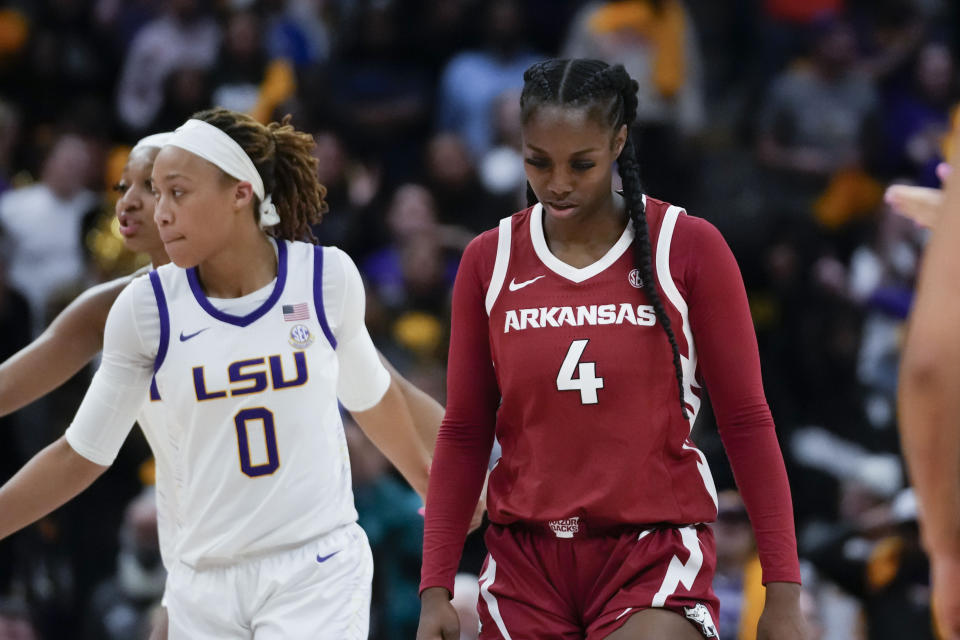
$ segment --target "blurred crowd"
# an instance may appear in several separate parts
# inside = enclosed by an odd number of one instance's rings
[[[23,348],[81,289],[140,267],[144,259],[124,252],[112,215],[114,184],[132,143],[145,134],[173,129],[195,111],[215,104],[247,112],[264,121],[291,114],[296,127],[312,133],[330,210],[314,233],[324,243],[343,247],[359,265],[367,286],[367,323],[378,347],[413,382],[443,402],[450,291],[461,251],[473,236],[525,205],[518,100],[524,68],[545,56],[592,56],[623,64],[640,85],[640,106],[635,129],[646,192],[712,221],[724,234],[741,264],[759,339],[765,385],[790,473],[805,580],[804,605],[812,640],[933,638],[926,561],[918,542],[916,511],[897,446],[895,395],[903,323],[911,303],[924,232],[885,207],[882,189],[893,182],[933,186],[952,110],[960,98],[960,7],[948,0],[619,0],[11,0],[0,7],[0,360]],[[114,640],[146,637],[165,580],[157,546],[150,452],[137,432],[109,472],[72,503],[0,545],[0,640],[73,638]],[[412,638],[416,627],[422,520],[418,500],[347,417],[357,508],[374,550],[376,569],[371,639]],[[726,638],[750,639],[764,598],[752,534],[707,407],[694,430],[723,492],[716,528],[721,626]],[[66,429],[90,378],[86,370],[50,397],[0,421],[0,481]],[[483,550],[476,533],[469,542],[456,588],[466,638],[475,638],[476,579]]]

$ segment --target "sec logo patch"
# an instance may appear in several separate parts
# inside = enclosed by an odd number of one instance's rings
[[[290,330],[289,338],[289,342],[295,349],[304,349],[308,347],[314,342],[315,338],[311,333],[308,327],[299,323]]]

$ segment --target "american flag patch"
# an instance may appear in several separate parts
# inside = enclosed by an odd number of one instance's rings
[[[310,315],[307,303],[299,303],[292,305],[283,305],[282,307],[283,317],[285,321],[296,321],[309,319]]]

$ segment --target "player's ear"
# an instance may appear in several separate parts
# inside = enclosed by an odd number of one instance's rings
[[[622,151],[626,141],[628,133],[628,126],[624,123],[620,128],[615,135],[613,141],[613,145],[614,157],[618,157]]]
[[[242,209],[246,207],[246,205],[252,202],[255,194],[254,194],[251,183],[247,181],[239,181],[234,185],[233,196],[234,209]]]

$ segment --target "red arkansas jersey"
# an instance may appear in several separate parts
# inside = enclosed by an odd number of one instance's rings
[[[800,581],[790,492],[773,420],[764,396],[757,344],[744,286],[736,261],[719,232],[710,223],[649,197],[645,208],[657,281],[644,283],[634,266],[632,225],[600,260],[584,268],[573,268],[551,254],[545,241],[541,205],[505,218],[498,227],[475,238],[464,252],[453,293],[446,410],[436,443],[427,500],[421,589],[439,585],[451,590],[468,525],[481,489],[494,436],[502,443],[503,456],[490,474],[487,505],[492,522],[535,524],[569,538],[584,528],[668,523],[682,525],[713,521],[716,515],[716,492],[705,458],[689,438],[704,388],[708,389],[722,442],[756,534],[764,581]],[[656,286],[677,341],[682,366],[684,417],[669,341],[646,293]]]
[[[713,521],[716,515],[716,491],[705,457],[688,437],[700,405],[696,350],[690,331],[682,278],[685,268],[669,257],[687,252],[674,250],[674,230],[682,210],[649,198],[646,211],[659,282],[643,282],[634,264],[632,224],[601,260],[583,268],[573,268],[550,253],[545,238],[540,204],[500,222],[496,253],[485,302],[488,313],[491,353],[502,400],[497,416],[496,433],[504,454],[489,478],[489,512],[491,520],[504,525],[518,520],[544,522],[578,520],[588,526],[667,522],[681,524]],[[682,414],[671,346],[645,290],[657,286],[679,346],[688,416]]]

